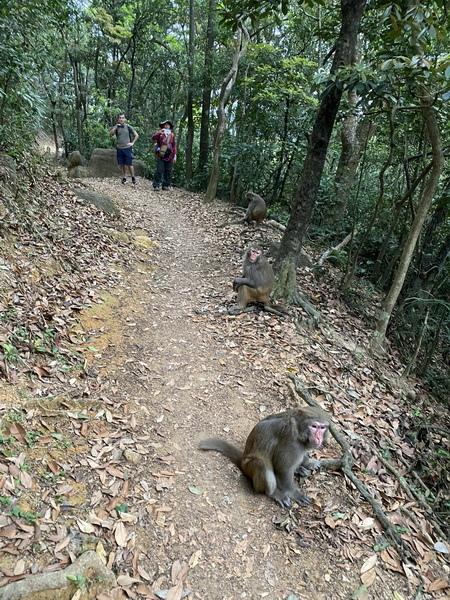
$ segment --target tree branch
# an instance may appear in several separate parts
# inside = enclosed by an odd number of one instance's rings
[[[349,444],[335,425],[331,422],[330,427],[330,433],[342,448],[343,452],[342,458],[338,461],[322,461],[323,467],[333,469],[339,468],[355,487],[361,495],[372,507],[374,513],[386,534],[390,539],[402,560],[414,560],[414,553],[405,542],[383,510],[381,505],[376,501],[368,490],[352,471],[354,463]],[[294,374],[289,374],[290,379],[294,382],[294,390],[308,405],[320,408],[319,404],[314,400],[306,389],[301,384],[300,380]]]

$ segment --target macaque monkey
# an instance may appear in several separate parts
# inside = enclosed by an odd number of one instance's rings
[[[238,300],[238,307],[242,309],[246,308],[247,304],[252,301],[262,303],[266,306],[273,306],[270,300],[270,296],[274,282],[274,275],[272,267],[262,255],[262,249],[258,246],[251,246],[245,253],[243,261],[243,268],[242,277],[235,278],[233,282],[233,290],[237,292]]]
[[[251,228],[256,223],[258,224],[262,222],[266,215],[267,209],[265,201],[258,195],[249,191],[246,195],[246,200],[249,202],[247,210],[243,219],[227,222],[217,226],[220,228],[234,224],[242,224],[247,223]]]
[[[250,227],[254,223],[261,223],[266,215],[267,209],[265,201],[258,195],[252,192],[247,192],[246,199],[249,203],[244,219]]]
[[[321,408],[307,407],[290,410],[269,416],[260,421],[249,434],[243,452],[228,442],[220,438],[212,438],[202,441],[199,446],[202,450],[214,450],[223,454],[233,462],[245,475],[251,479],[256,492],[262,493],[273,499],[282,507],[290,507],[294,501],[300,504],[309,504],[312,500],[294,485],[294,473],[298,470],[303,474],[320,467],[320,461],[308,457],[309,451],[320,447],[326,438],[331,419]]]

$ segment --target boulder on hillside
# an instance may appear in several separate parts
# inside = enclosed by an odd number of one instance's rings
[[[67,174],[69,178],[82,178],[93,177],[92,170],[88,167],[78,165],[69,169]]]
[[[101,593],[110,590],[117,585],[114,573],[102,563],[100,556],[95,551],[86,551],[72,564],[64,570],[48,573],[32,575],[22,580],[14,582],[2,588],[1,595],[2,600],[70,600],[76,596],[81,597],[85,600],[94,600]],[[78,587],[76,582],[82,576],[85,581],[85,589]],[[84,592],[80,595],[80,588]]]
[[[83,158],[80,152],[78,151],[72,151],[68,156],[67,163],[67,167],[69,170],[75,167],[79,166],[83,166]]]
[[[106,213],[113,216],[120,216],[120,213],[117,207],[111,198],[103,194],[96,192],[88,190],[78,189],[71,190],[76,194],[76,196],[86,202],[90,203],[94,205],[101,210]]]
[[[116,156],[116,149],[107,149],[97,148],[92,151],[89,163],[89,167],[91,172],[91,176],[96,177],[120,177],[120,169],[117,163]],[[133,164],[136,176],[144,177],[146,172],[145,164],[141,160],[133,158]]]

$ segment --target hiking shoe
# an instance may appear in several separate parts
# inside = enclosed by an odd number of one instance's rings
[[[136,185],[136,181],[135,177],[132,177],[132,184]]]
[[[122,184],[126,184],[126,180],[127,182],[126,178],[122,178],[121,182]]]
[[[154,188],[153,186],[153,190],[156,191],[160,191],[160,187],[159,186],[155,186]]]
[[[171,190],[170,189],[170,187],[163,187],[162,190],[165,191]]]

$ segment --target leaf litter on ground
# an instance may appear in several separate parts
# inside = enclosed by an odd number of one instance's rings
[[[155,574],[146,574],[147,587],[142,581],[132,525],[147,515],[159,527],[174,530],[169,516],[174,509],[148,493],[151,489],[162,495],[173,487],[177,472],[154,467],[173,462],[173,458],[158,455],[159,439],[166,437],[162,419],[156,418],[151,434],[134,408],[116,398],[116,380],[100,374],[103,349],[96,348],[100,330],[80,326],[79,315],[89,307],[103,304],[102,291],[128,285],[125,273],[144,263],[146,274],[153,253],[130,251],[130,246],[109,236],[107,229],[138,230],[138,215],[123,215],[120,223],[78,200],[71,190],[48,177],[43,181],[41,198],[32,200],[34,225],[23,224],[15,251],[1,259],[12,273],[29,274],[11,280],[12,288],[0,300],[6,311],[14,305],[14,313],[1,324],[0,339],[17,350],[16,360],[3,359],[2,376],[11,383],[24,382],[30,396],[19,408],[1,404],[0,499],[4,508],[0,517],[0,551],[12,559],[1,564],[0,586],[38,572],[49,572],[66,567],[79,552],[101,542],[105,550],[105,560],[120,576],[119,585],[140,587],[144,597],[181,598],[191,592],[185,586],[190,564],[174,561],[171,578],[172,587],[160,591]],[[330,267],[318,281],[310,270],[302,275],[302,289],[334,325],[315,329],[296,327],[296,320],[258,312],[237,317],[219,313],[231,305],[230,272],[240,271],[240,256],[236,249],[245,247],[246,238],[233,229],[212,246],[210,258],[224,285],[220,291],[204,281],[200,295],[202,315],[192,309],[191,320],[221,340],[245,373],[250,364],[268,390],[292,403],[289,392],[279,390],[287,372],[296,372],[347,433],[359,478],[382,505],[416,554],[416,565],[405,565],[393,548],[384,546],[383,532],[366,507],[355,508],[351,489],[343,490],[342,501],[316,502],[322,516],[317,519],[308,510],[302,522],[288,516],[278,525],[287,531],[287,547],[298,552],[291,535],[300,536],[306,546],[320,534],[321,544],[339,545],[349,561],[362,560],[361,579],[365,591],[381,575],[380,568],[403,574],[415,587],[419,571],[428,593],[435,599],[449,584],[439,573],[439,557],[447,558],[448,542],[437,538],[425,503],[419,503],[399,483],[395,473],[386,468],[383,458],[394,464],[397,471],[406,474],[414,464],[414,451],[406,435],[414,426],[411,410],[395,376],[403,368],[396,352],[383,362],[372,359],[365,353],[370,329],[333,296],[337,278]],[[172,200],[183,219],[209,233],[223,214],[221,206],[204,206],[199,197],[180,190]],[[156,375],[152,365],[127,359],[146,387]],[[425,390],[420,390],[430,420],[448,425],[448,416],[426,399]],[[244,380],[224,374],[220,383],[235,386],[251,396]],[[448,450],[449,440],[436,430],[430,443]],[[336,496],[332,483],[322,477],[319,484],[331,500]],[[276,575],[267,561],[265,578],[270,585],[275,585]],[[125,459],[128,450],[143,458],[136,463]],[[196,485],[187,487],[192,495],[204,494]],[[243,577],[252,573],[252,560],[246,564]],[[323,450],[323,457],[332,457],[334,446]],[[300,322],[305,313],[293,308]],[[184,287],[177,293],[188,294],[191,288]],[[149,483],[146,462],[152,465]],[[125,502],[128,511],[115,510]],[[36,243],[35,231],[43,242]],[[381,544],[377,554],[371,549]]]

